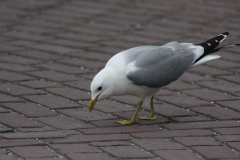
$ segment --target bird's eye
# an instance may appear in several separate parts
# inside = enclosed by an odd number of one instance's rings
[[[101,86],[97,88],[99,89],[97,90],[102,90],[102,86]]]

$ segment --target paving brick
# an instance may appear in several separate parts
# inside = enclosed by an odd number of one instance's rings
[[[52,39],[50,38],[52,37],[39,35],[26,33],[20,32],[10,32],[2,34],[7,37],[10,37],[20,39],[30,40],[32,41],[45,40]]]
[[[21,99],[20,98],[11,96],[4,94],[0,93],[0,101],[1,103],[6,102],[20,102],[23,101],[21,102],[25,101]]]
[[[32,59],[20,57],[19,56],[15,56],[11,55],[12,56],[6,56],[2,57],[4,56],[1,57],[1,61],[7,62],[20,64],[27,65],[31,65],[40,63],[42,61],[38,60]]]
[[[201,89],[197,90],[185,90],[181,92],[183,92],[187,94],[188,94],[199,97],[200,98],[206,100],[212,101],[227,100],[238,99],[238,97],[231,96],[231,95],[215,91],[211,90]]]
[[[118,121],[123,120],[121,119],[114,119],[112,120],[102,120],[90,121],[89,123],[94,126],[96,126],[100,128],[107,127],[114,127],[121,126],[121,124],[115,122]]]
[[[45,127],[37,128],[17,128],[16,130],[23,133],[26,132],[39,132],[52,131],[56,131],[56,129],[48,127],[49,126],[43,126]]]
[[[176,137],[173,139],[180,143],[186,146],[212,146],[219,145],[221,144],[214,141],[214,140],[209,137]]]
[[[101,100],[103,101],[98,101],[95,105],[94,109],[99,110],[106,113],[112,113],[116,112],[129,111],[134,111],[137,109],[130,106],[125,105],[111,101],[107,100]],[[89,103],[89,101],[81,101],[80,104],[84,104],[83,105],[88,107]]]
[[[59,82],[79,80],[80,78],[75,77],[74,75],[70,75],[62,73],[51,71],[38,71],[34,72],[28,72],[29,75],[31,75],[41,78],[57,82]]]
[[[33,80],[35,81],[30,81],[18,82],[18,84],[32,88],[36,89],[45,88],[57,87],[61,87],[61,85],[56,83],[53,83],[49,81],[39,80]]]
[[[184,123],[168,124],[164,124],[162,125],[168,129],[188,129],[205,128],[217,128],[232,127],[236,127],[240,126],[240,123],[236,121],[215,121],[211,122],[196,122]]]
[[[25,87],[10,83],[0,83],[0,91],[14,96],[24,95],[33,94],[43,94],[43,92],[36,90]]]
[[[107,146],[127,146],[131,144],[126,141],[111,141],[109,142],[91,142],[90,145],[98,147],[104,146],[102,147]]]
[[[183,90],[196,89],[201,88],[195,85],[192,85],[184,82],[176,81],[164,87],[171,90],[177,90],[175,91],[179,90]]]
[[[240,135],[239,134],[237,135],[228,135],[216,136],[215,138],[223,142],[236,142],[234,141],[239,142],[240,142]]]
[[[172,159],[184,160],[188,159],[191,160],[189,159],[194,160],[198,160],[202,159],[193,153],[189,151],[185,150],[156,150],[158,151],[154,151],[153,153],[166,160],[174,160]]]
[[[37,105],[33,103],[2,103],[2,105],[8,108],[10,108],[10,109],[23,114],[27,117],[38,117],[51,116],[55,116],[58,114],[54,112],[41,106]]]
[[[67,160],[62,158],[63,157],[59,158],[53,157],[55,158],[30,158],[27,160]]]
[[[104,68],[105,64],[105,63],[93,61],[88,61],[81,59],[71,58],[73,59],[65,59],[57,61],[57,62],[65,64],[74,66],[87,68],[94,69],[100,69]]]
[[[171,119],[172,119],[179,122],[195,122],[208,121],[212,121],[212,119],[208,117],[200,115],[196,116],[192,116],[180,117],[171,117]]]
[[[218,76],[218,77],[232,82],[240,84],[238,83],[240,83],[239,79],[240,79],[239,75],[231,75],[227,76]]]
[[[107,114],[94,110],[90,113],[89,112],[87,108],[81,108],[77,109],[68,109],[58,110],[59,112],[68,116],[70,116],[77,119],[85,121],[99,120],[114,119],[115,119],[114,117],[108,114]]]
[[[149,158],[153,157],[152,155],[148,154],[147,153],[142,151],[134,146],[110,146],[106,147],[101,147],[101,149],[111,154],[117,158]]]
[[[46,143],[44,142],[33,139],[14,139],[10,140],[2,139],[1,138],[0,143],[1,141],[0,146],[2,148],[14,147],[21,146],[28,146],[32,145],[30,146],[46,145]]]
[[[0,120],[0,122],[4,124],[13,128],[28,127],[42,127],[43,125],[36,122],[32,121],[31,120],[17,114],[11,113],[1,113]]]
[[[11,111],[2,107],[0,107],[0,113],[10,113]]]
[[[36,79],[36,78],[29,76],[17,73],[5,71],[0,71],[0,80],[9,81],[13,81],[11,82],[17,81],[32,80]]]
[[[238,154],[237,154],[231,150],[223,146],[193,146],[195,147],[190,147],[204,157],[208,159],[213,159],[230,158],[240,158],[240,155]]]
[[[65,108],[80,107],[80,105],[76,103],[68,101],[68,100],[52,95],[36,95],[38,96],[32,95],[28,95],[26,96],[22,96],[25,98],[36,103],[39,103],[52,109],[60,109]]]
[[[25,48],[20,47],[16,47],[9,45],[0,45],[0,49],[1,47],[0,51],[4,52],[8,52],[15,51],[23,50]]]
[[[62,57],[58,55],[54,54],[52,54],[44,52],[33,50],[29,50],[27,51],[21,51],[15,52],[13,53],[20,56],[31,57],[29,58],[34,58],[42,60],[54,60],[61,59]]]
[[[160,130],[156,127],[152,126],[120,126],[122,127],[118,127],[102,128],[85,129],[79,129],[79,131],[85,134],[106,134],[123,133],[127,133],[138,132],[155,131]]]
[[[66,155],[64,154],[79,153],[90,153],[99,152],[88,145],[86,144],[53,144],[49,146],[51,147],[50,148],[56,151],[61,154]]]
[[[193,130],[174,130],[158,131],[151,132],[135,133],[131,133],[132,136],[139,138],[161,138],[178,137],[195,136],[207,136],[214,135],[214,134],[207,130],[200,129],[197,129]]]
[[[239,91],[240,91],[240,86],[236,84],[222,80],[217,80],[219,81],[209,81],[197,82],[198,85],[199,83],[199,85],[213,89],[220,90],[220,91],[233,93]]]
[[[231,74],[231,73],[227,71],[214,68],[205,66],[197,66],[199,67],[195,67],[189,70],[189,72],[198,73],[199,73],[205,76],[208,75],[213,76],[222,75]]]
[[[71,56],[85,58],[94,60],[98,60],[106,62],[108,60],[113,56],[111,55],[105,54],[93,52],[88,51],[84,51],[84,52],[71,53],[67,55]]]
[[[56,116],[54,117],[45,117],[37,118],[36,120],[46,124],[55,128],[66,130],[76,129],[85,128],[92,128],[91,126],[80,121],[76,120],[75,119],[63,116]]]
[[[223,135],[233,135],[231,134],[235,135],[233,134],[239,134],[240,132],[240,128],[216,128],[214,129],[213,130],[213,131]]]
[[[81,42],[77,41],[79,42],[76,41],[63,39],[56,39],[48,41],[48,43],[58,45],[69,47],[76,48],[81,48],[79,49],[90,47],[93,45],[90,43]]]
[[[105,141],[103,142],[110,141],[126,141],[132,139],[126,135],[122,134],[108,134],[106,135],[97,135],[99,136],[93,135],[74,135],[69,137],[58,139],[46,139],[43,141],[49,142],[54,144],[65,143],[83,143],[94,142],[98,142]]]
[[[142,148],[143,148],[148,151],[161,150],[168,150],[177,149],[175,150],[180,149],[185,149],[180,145],[178,144],[165,139],[158,139],[154,138],[156,139],[134,139],[130,141],[136,144],[136,145],[141,147]]]
[[[136,106],[140,100],[140,98],[133,96],[112,96],[109,98],[123,103],[129,104],[133,106]]]
[[[219,59],[217,60],[215,60],[207,63],[208,66],[210,66],[222,69],[236,68],[240,66],[238,63],[237,63],[226,61]]]
[[[176,105],[180,106],[184,108],[200,107],[203,106],[212,106],[214,105],[210,103],[202,100],[187,96],[177,95],[179,96],[176,95],[172,96],[157,96],[156,98],[167,102]]]
[[[29,66],[16,64],[8,63],[1,63],[0,66],[1,69],[6,70],[17,72],[21,72],[34,71],[38,70],[39,69]]]
[[[88,160],[92,160],[96,159],[96,156],[98,160],[112,160],[112,158],[111,158],[105,154],[101,153],[90,153],[92,154],[88,153],[74,153],[72,154],[68,154],[67,157],[68,157],[72,160],[77,160],[81,159]]]
[[[66,65],[54,63],[44,63],[36,66],[37,67],[38,67],[46,69],[58,71],[70,74],[80,74],[85,73],[88,71],[80,68],[78,68]]]
[[[19,159],[11,155],[1,154],[0,157],[0,159],[7,160],[17,160]]]
[[[0,124],[0,133],[2,133],[13,132],[13,130],[12,129]]]
[[[213,79],[209,77],[210,78],[202,76],[192,73],[186,72],[178,79],[188,82],[192,82],[201,81],[207,81]]]
[[[61,131],[51,131],[35,132],[18,133],[10,133],[0,134],[1,137],[9,139],[22,139],[26,138],[30,139],[43,138],[53,138],[66,137],[66,136],[74,134],[74,132],[72,131],[63,131],[59,130]]]
[[[227,145],[239,151],[240,151],[240,142],[228,142]]]
[[[197,108],[192,108],[191,110],[213,117],[220,120],[227,120],[236,119],[240,119],[240,114],[238,113],[225,108],[219,107],[195,107]]]
[[[74,81],[72,82],[68,82],[64,83],[65,85],[70,86],[76,88],[83,89],[89,91],[90,91],[90,89],[91,81]]]
[[[42,146],[29,146],[27,147],[17,147],[7,149],[9,150],[22,157],[22,158],[39,157],[54,157],[57,155],[53,153],[55,152],[52,152],[46,148]]]

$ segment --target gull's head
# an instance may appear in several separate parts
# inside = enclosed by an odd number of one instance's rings
[[[104,68],[95,76],[91,84],[91,99],[88,109],[90,113],[94,106],[98,99],[99,100],[104,99],[110,97],[114,92],[115,87],[114,80],[115,74],[111,68]]]

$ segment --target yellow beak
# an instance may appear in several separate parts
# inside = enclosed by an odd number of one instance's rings
[[[100,94],[93,100],[91,98],[91,100],[88,107],[89,112],[91,112],[91,111],[94,107],[94,106],[97,101]]]

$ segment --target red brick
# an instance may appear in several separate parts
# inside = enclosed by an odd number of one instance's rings
[[[10,109],[23,114],[27,117],[38,117],[51,116],[55,116],[58,114],[50,110],[43,107],[44,106],[37,105],[33,103],[2,103],[2,105],[8,108],[10,108]]]
[[[43,88],[56,87],[60,87],[62,86],[56,83],[53,83],[48,81],[40,80],[36,80],[34,81],[30,81],[18,82],[18,84],[26,86],[32,88],[36,89]]]
[[[240,151],[240,142],[228,142],[227,145],[239,151]]]
[[[90,89],[91,81],[74,81],[72,82],[68,82],[64,83],[65,85],[70,86],[76,88],[83,89],[89,91],[90,91]]]
[[[14,52],[14,54],[27,57],[39,59],[44,60],[54,60],[61,59],[62,57],[58,55],[54,54],[52,54],[44,52],[33,50],[29,50],[27,51],[22,51]]]
[[[174,137],[178,137],[195,136],[207,136],[214,135],[214,134],[207,130],[200,129],[196,129],[194,130],[173,130],[157,131],[151,132],[135,133],[131,133],[132,136],[139,138],[163,138]]]
[[[64,154],[79,153],[91,153],[98,152],[98,151],[93,149],[93,148],[86,144],[54,144],[50,145],[50,148],[56,151],[61,154],[66,155]]]
[[[76,107],[80,107],[80,105],[76,103],[68,101],[68,100],[52,95],[29,95],[27,96],[22,96],[25,98],[36,103],[39,103],[50,108],[55,109],[69,108]]]
[[[37,118],[36,120],[46,124],[55,128],[66,130],[76,129],[85,128],[92,128],[91,126],[80,121],[76,120],[75,119],[63,116],[57,116],[55,117],[45,117]]]
[[[147,153],[142,151],[138,148],[137,148],[134,146],[110,146],[106,147],[102,147],[100,148],[106,152],[110,153],[112,155],[117,158],[149,158],[153,157],[152,155],[148,154]]]
[[[86,92],[81,91],[81,90],[68,87],[63,87],[65,88],[47,88],[46,90],[50,92],[55,94],[60,95],[71,100],[77,101],[82,100],[89,100],[91,99],[91,95]]]
[[[79,131],[85,134],[106,134],[123,133],[127,133],[138,132],[155,131],[160,130],[156,127],[152,126],[123,126],[119,127],[103,128],[84,129],[79,129]]]
[[[172,104],[180,106],[184,108],[200,107],[203,106],[213,106],[215,105],[208,102],[202,100],[187,96],[177,95],[173,95],[175,96],[160,96],[155,98],[165,101],[169,103],[173,103]]]
[[[235,142],[240,142],[240,135],[239,134],[237,135],[228,135],[216,136],[215,138],[221,141],[226,142],[232,142],[237,141]]]
[[[111,141],[109,142],[91,142],[90,145],[98,147],[105,146],[127,146],[131,144],[126,141]]]
[[[176,81],[172,83],[164,87],[165,88],[172,90],[177,90],[175,91],[179,90],[183,90],[196,89],[201,88],[195,85],[192,85],[184,82]]]
[[[15,84],[7,83],[0,83],[0,91],[11,95],[17,96],[21,95],[36,94],[40,94],[42,93],[43,95],[43,92],[36,90],[21,86]]]
[[[0,93],[0,101],[1,103],[6,102],[20,102],[23,101],[21,102],[25,101],[21,99],[20,98],[11,96],[4,94]]]
[[[239,134],[240,132],[240,128],[216,128],[211,130],[213,130],[213,131],[223,135],[230,135]]]
[[[223,100],[227,100],[238,99],[238,97],[235,97],[231,95],[215,91],[211,90],[201,89],[197,90],[187,90],[181,91],[187,94],[189,94],[195,96],[196,96],[205,100],[214,101]]]
[[[91,142],[112,141],[126,141],[132,139],[128,136],[123,134],[108,134],[106,135],[97,135],[99,136],[93,135],[74,135],[69,137],[58,139],[46,139],[43,141],[49,142],[54,144],[65,143],[86,143]]]
[[[230,75],[228,76],[218,76],[218,77],[232,82],[237,83],[239,84],[240,82],[240,76],[238,75]]]
[[[185,149],[180,145],[178,144],[168,140],[164,139],[158,139],[154,138],[156,139],[136,139],[130,140],[138,146],[141,146],[139,147],[143,148],[148,151],[159,150],[166,150],[181,149]]]
[[[12,72],[4,71],[0,71],[0,80],[10,81],[14,81],[12,82],[17,81],[32,80],[37,79],[33,77],[32,77],[22,74]]]
[[[220,120],[225,120],[240,119],[240,114],[237,112],[231,111],[231,110],[220,107],[198,107],[190,109],[196,112],[210,116]]]
[[[236,121],[215,121],[211,122],[196,122],[184,123],[168,124],[164,124],[162,125],[168,129],[188,129],[205,128],[215,128],[232,127],[239,127],[240,125],[240,123]]]
[[[78,74],[85,73],[88,71],[83,69],[70,66],[56,63],[42,63],[42,64],[35,66],[37,67],[46,69],[58,71],[70,74]]]
[[[60,131],[51,131],[35,132],[18,133],[10,133],[0,134],[1,137],[9,139],[22,139],[26,138],[30,139],[43,138],[53,138],[66,137],[66,136],[74,134],[74,132],[69,130],[70,131],[65,130],[67,131],[62,130],[64,131],[58,130]]]
[[[222,80],[219,80],[215,81],[209,81],[197,82],[198,85],[199,83],[199,85],[213,89],[218,90],[225,92],[233,93],[239,91],[240,91],[240,89],[239,85],[229,82]]]
[[[153,151],[153,153],[166,160],[171,160],[175,159],[184,160],[198,160],[202,159],[193,153],[189,151],[185,150],[155,150],[157,151]]]
[[[194,150],[207,159],[214,159],[231,158],[240,158],[240,155],[238,154],[237,154],[228,148],[227,148],[223,146],[193,146],[195,147],[190,147]]]
[[[116,118],[112,116],[108,114],[107,114],[94,110],[90,113],[89,112],[87,108],[81,108],[77,109],[71,109],[57,110],[61,113],[72,117],[77,119],[85,121],[102,120],[110,119],[114,119]]]
[[[3,61],[7,62],[20,64],[27,65],[31,65],[40,63],[42,61],[38,60],[32,59],[20,57],[19,56],[15,56],[11,55],[13,56],[3,56],[1,57],[1,61]]]
[[[189,72],[199,73],[205,76],[208,75],[213,76],[222,75],[231,74],[230,72],[223,70],[213,68],[205,66],[199,66],[195,67],[189,70]]]
[[[136,108],[118,103],[108,100],[101,100],[103,101],[98,101],[95,105],[94,109],[99,110],[103,112],[110,113],[118,112],[127,111],[135,111],[136,109]],[[89,103],[89,101],[81,101],[80,104],[84,104],[83,105],[88,107]]]
[[[19,72],[34,71],[38,70],[39,69],[29,66],[21,65],[17,64],[7,63],[1,63],[0,66],[1,69],[12,71]]]
[[[212,119],[208,117],[200,115],[198,116],[193,116],[179,117],[171,117],[171,119],[172,119],[179,122],[193,122],[208,121],[212,121]]]
[[[112,160],[112,158],[111,158],[105,154],[101,153],[74,153],[72,154],[68,154],[67,157],[68,157],[72,160],[77,160],[81,159],[88,160],[92,160],[96,159],[96,156],[98,160]]]
[[[29,75],[31,75],[41,78],[53,81],[59,82],[70,81],[78,80],[81,79],[74,76],[75,75],[70,75],[62,73],[51,71],[36,71],[34,72],[28,72]]]
[[[209,137],[176,137],[173,139],[180,143],[186,146],[212,146],[219,145],[221,144],[214,141],[214,140]]]
[[[34,122],[35,121],[31,121],[31,120],[17,114],[11,113],[1,113],[0,120],[1,123],[5,124],[14,128],[27,127],[39,127],[43,126],[42,124]]]
[[[58,156],[46,148],[42,146],[29,146],[27,147],[17,147],[7,149],[14,153],[22,157],[22,158],[39,157],[53,157]]]
[[[14,139],[10,140],[2,139],[0,141],[0,147],[3,148],[11,147],[24,146],[31,146],[29,145],[33,146],[42,145],[46,145],[46,143],[44,142],[33,139]]]
[[[105,63],[93,61],[87,61],[87,60],[72,58],[74,59],[65,59],[57,61],[57,62],[65,64],[74,66],[87,68],[94,69],[99,69],[104,68],[105,64]]]

